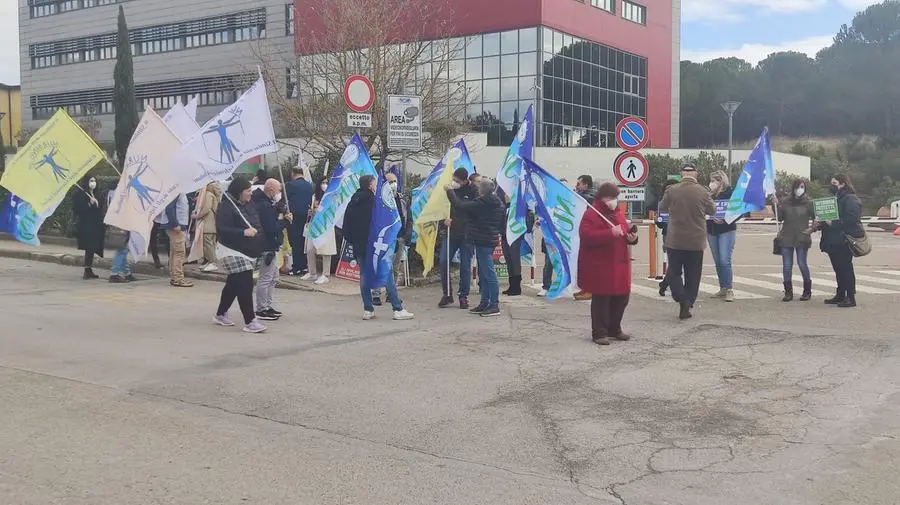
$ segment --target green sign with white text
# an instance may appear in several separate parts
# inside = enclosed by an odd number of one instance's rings
[[[813,202],[815,217],[818,221],[831,221],[840,219],[837,201],[836,197],[827,197],[825,198],[814,199]]]

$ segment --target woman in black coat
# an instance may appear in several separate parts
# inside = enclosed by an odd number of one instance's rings
[[[836,276],[837,288],[835,298],[824,300],[826,304],[847,308],[856,306],[856,282],[853,264],[853,256],[846,237],[863,238],[865,233],[861,223],[862,204],[856,194],[849,176],[842,174],[837,174],[832,178],[830,190],[837,200],[839,220],[818,223],[818,228],[822,230],[820,246],[822,251],[828,254]]]
[[[84,267],[83,280],[99,278],[92,270],[94,256],[103,257],[104,253],[105,229],[104,218],[106,210],[105,199],[99,192],[96,178],[87,175],[80,183],[81,189],[76,189],[73,197],[76,226],[77,247],[84,252]]]

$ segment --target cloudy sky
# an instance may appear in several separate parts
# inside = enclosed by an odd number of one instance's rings
[[[814,56],[817,51],[828,45],[841,24],[850,22],[855,12],[877,2],[870,0],[682,0],[683,14],[682,39],[682,59],[701,61],[726,56],[736,56],[755,63],[775,51],[796,50]],[[0,0],[0,83],[19,84],[17,17],[17,0]]]

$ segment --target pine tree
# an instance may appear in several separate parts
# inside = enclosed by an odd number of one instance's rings
[[[128,145],[139,120],[137,102],[135,95],[134,74],[131,45],[123,7],[120,5],[118,15],[118,28],[117,59],[114,71],[114,91],[113,102],[115,113],[115,127],[114,136],[119,165],[124,165]]]

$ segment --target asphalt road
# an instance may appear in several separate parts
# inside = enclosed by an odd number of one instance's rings
[[[838,309],[821,304],[827,287],[810,303],[781,303],[767,284],[779,284],[780,263],[767,249],[772,237],[743,229],[736,255],[736,275],[751,282],[735,286],[748,295],[733,303],[704,300],[689,323],[677,322],[675,305],[644,290],[635,293],[625,321],[635,340],[601,348],[588,342],[588,306],[574,301],[546,302],[529,295],[504,304],[504,317],[481,321],[455,309],[437,310],[437,289],[404,290],[403,295],[417,320],[393,323],[384,309],[375,321],[363,322],[358,299],[284,290],[276,296],[287,317],[261,336],[215,327],[210,322],[222,284],[201,282],[191,290],[170,288],[165,279],[148,279],[127,286],[79,280],[77,268],[0,258],[0,503],[13,505],[382,504],[897,504],[900,490],[895,471],[900,465],[900,360],[897,311],[900,300],[900,238],[876,236],[876,251],[857,268],[871,293],[861,293],[858,309]],[[636,286],[654,287],[641,271],[641,250],[636,260]],[[831,277],[817,253],[814,276],[824,281]]]

